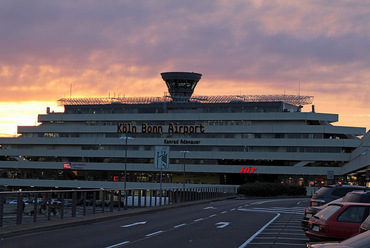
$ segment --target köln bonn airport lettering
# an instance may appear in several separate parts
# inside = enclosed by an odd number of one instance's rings
[[[177,123],[170,123],[168,126],[167,133],[172,134],[173,134],[177,133],[186,135],[196,133],[204,133],[204,126],[203,124],[195,125],[180,125]],[[141,128],[141,132],[150,134],[151,133],[155,134],[158,133],[164,133],[164,126],[160,125],[149,125],[146,123],[142,123]],[[137,133],[138,131],[138,126],[130,123],[121,123],[117,124],[117,132],[120,133]]]

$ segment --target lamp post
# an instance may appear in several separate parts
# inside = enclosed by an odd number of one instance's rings
[[[125,141],[125,160],[124,175],[124,189],[126,189],[127,175],[127,150],[128,140],[133,140],[133,138],[131,137],[126,136],[124,137],[120,137],[120,139],[124,139]]]
[[[184,158],[183,173],[183,187],[185,190],[185,185],[186,175],[185,177],[186,170],[185,163],[186,153],[188,153],[190,152],[185,150],[183,151],[179,151],[184,154]]]

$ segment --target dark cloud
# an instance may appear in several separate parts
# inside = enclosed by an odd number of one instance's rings
[[[320,1],[300,2],[289,4],[279,1],[270,2],[238,1],[229,2],[219,1],[104,1],[30,1],[6,0],[0,2],[0,32],[2,39],[0,50],[0,78],[4,87],[10,92],[29,92],[40,93],[44,90],[61,90],[71,83],[81,86],[80,90],[87,89],[96,94],[110,89],[117,90],[125,84],[158,78],[161,85],[160,71],[177,70],[196,71],[204,74],[204,84],[217,80],[234,82],[229,84],[244,86],[246,82],[262,82],[270,87],[295,87],[298,81],[321,84],[320,89],[336,94],[346,88],[335,88],[339,85],[355,84],[361,86],[370,78],[367,69],[370,63],[369,10],[370,5],[359,1],[337,1],[329,3]],[[369,93],[369,88],[365,88],[362,92]]]

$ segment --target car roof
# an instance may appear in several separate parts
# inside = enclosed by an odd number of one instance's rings
[[[321,187],[333,187],[331,188],[338,187],[347,187],[358,188],[362,189],[362,188],[366,189],[370,189],[370,188],[369,188],[365,186],[355,185],[336,184],[332,185],[326,185]]]
[[[370,190],[366,189],[367,190],[357,190],[346,193],[348,194],[370,194]]]
[[[336,205],[343,206],[353,205],[357,206],[355,205],[360,206],[370,206],[370,203],[366,203],[352,202],[340,202],[338,203],[334,203],[330,204],[329,202],[328,206]]]

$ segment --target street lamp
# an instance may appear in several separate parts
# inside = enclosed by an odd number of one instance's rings
[[[124,189],[126,189],[127,175],[127,150],[128,140],[132,140],[135,138],[124,136],[126,137],[120,137],[120,139],[124,139],[125,141],[125,161],[124,176]]]
[[[186,153],[188,153],[190,152],[185,150],[183,151],[179,151],[184,154],[184,159],[183,174],[183,187],[185,190],[185,181],[186,177],[185,176],[186,171],[185,167],[186,169],[185,164]]]

